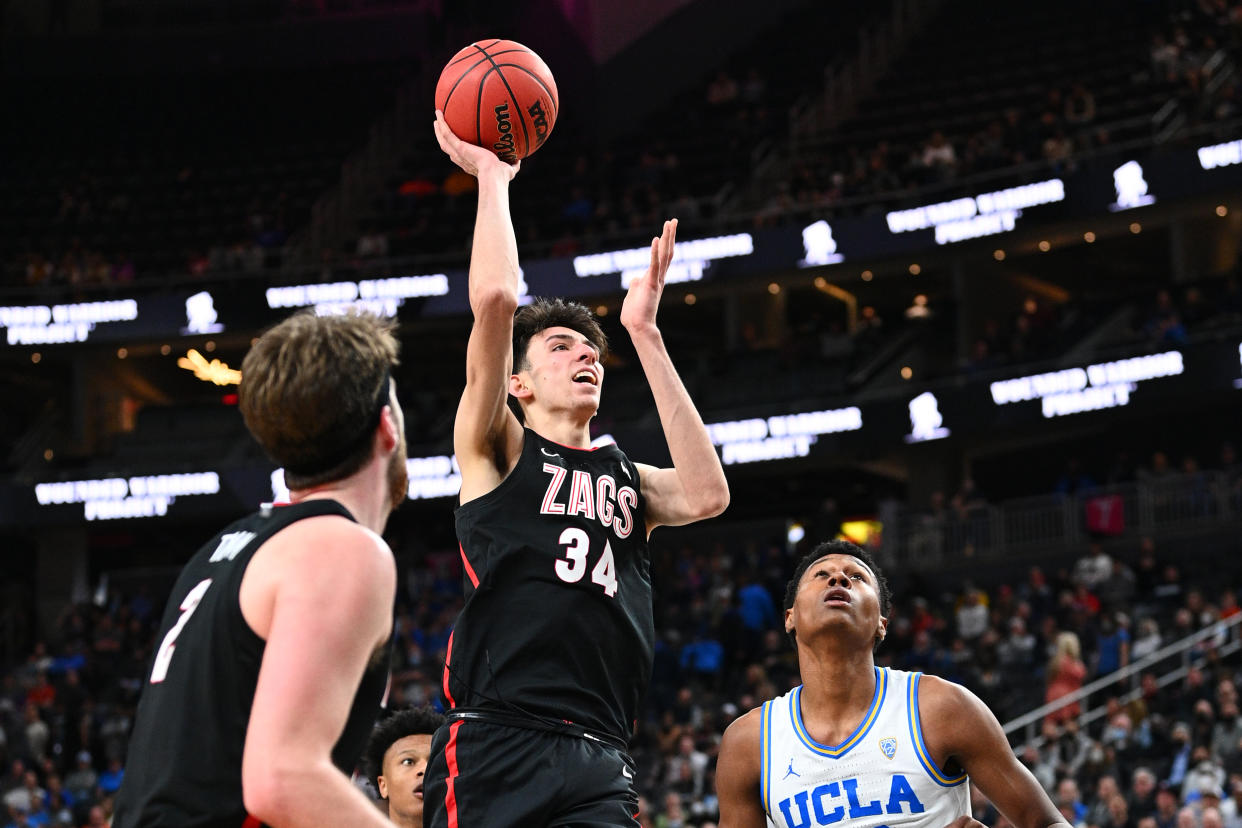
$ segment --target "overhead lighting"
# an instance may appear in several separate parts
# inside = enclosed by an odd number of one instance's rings
[[[780,293],[781,289],[780,284],[773,282],[768,285],[768,292],[772,295],[776,295]]]
[[[1222,204],[1217,206],[1215,210],[1216,215],[1220,217],[1224,217],[1228,214],[1228,210],[1227,206]]]
[[[912,369],[908,366],[903,366],[900,371],[901,377],[905,380],[911,379],[912,375]]]
[[[1129,225],[1129,229],[1132,234],[1139,234],[1142,230],[1142,225],[1138,222],[1134,222]]]
[[[685,304],[689,305],[693,305],[696,303],[697,299],[696,295],[692,293],[687,293],[684,298]]]
[[[207,360],[201,353],[194,349],[190,349],[184,357],[179,358],[177,362],[178,366],[193,373],[195,377],[206,382],[211,382],[217,385],[239,385],[242,376],[240,371],[232,368],[218,359]]]
[[[1088,231],[1084,233],[1083,239],[1087,243],[1093,243],[1096,239],[1096,235],[1093,231]]]
[[[863,281],[871,281],[873,277],[873,272],[870,270],[865,270],[861,273],[861,277]]]
[[[921,272],[921,268],[919,264],[915,263],[909,266],[908,270],[911,275],[919,275]]]
[[[1045,240],[1041,240],[1038,244],[1038,249],[1042,252],[1047,252],[1051,249],[1051,245],[1049,241]]]
[[[1002,249],[998,249],[993,252],[993,257],[997,262],[1004,261],[1006,257],[1006,252]]]
[[[128,349],[124,347],[120,347],[116,352],[119,359],[123,359],[127,358],[128,354]]]
[[[31,353],[31,359],[32,363],[37,364],[41,361],[41,353],[37,352]]]

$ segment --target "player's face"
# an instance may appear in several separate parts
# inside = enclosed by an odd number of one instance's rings
[[[528,390],[536,403],[545,408],[574,410],[589,409],[592,414],[599,406],[604,370],[595,347],[585,336],[569,328],[556,326],[537,333],[528,344],[526,369],[518,375],[519,385]]]
[[[393,743],[385,753],[382,764],[383,774],[378,777],[379,794],[388,800],[390,816],[395,821],[398,816],[405,822],[417,822],[421,817],[423,810],[423,782],[430,752],[432,736],[428,734],[418,734],[404,737]]]
[[[787,632],[796,630],[799,640],[806,640],[817,632],[825,630],[845,631],[852,630],[858,632],[860,641],[870,648],[875,638],[884,636],[887,620],[881,616],[877,583],[874,575],[868,567],[852,555],[833,553],[816,560],[803,574],[792,608],[786,611],[785,622]]]
[[[407,498],[408,488],[408,474],[406,460],[408,454],[405,435],[403,412],[397,399],[395,381],[393,381],[389,404],[398,430],[398,443],[390,461],[387,475],[388,479],[391,508],[395,510]]]

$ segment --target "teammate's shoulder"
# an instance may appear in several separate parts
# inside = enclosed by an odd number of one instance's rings
[[[342,515],[327,514],[304,518],[281,529],[268,541],[268,545],[287,550],[299,557],[309,558],[332,557],[339,563],[341,559],[367,558],[376,556],[391,557],[391,551],[382,537],[366,527]]]

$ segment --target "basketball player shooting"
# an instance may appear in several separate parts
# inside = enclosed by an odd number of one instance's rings
[[[802,559],[785,592],[785,628],[797,647],[802,686],[741,716],[726,729],[718,760],[717,785],[722,828],[802,828],[839,822],[852,828],[969,828],[980,825],[970,815],[969,786],[972,781],[1016,828],[1069,828],[1031,773],[1017,761],[995,716],[968,690],[939,678],[874,666],[874,650],[885,637],[889,594],[884,576],[866,551],[844,540],[823,543]]]
[[[658,525],[679,525],[717,515],[728,505],[728,485],[710,438],[663,345],[655,318],[674,247],[676,220],[666,222],[661,237],[652,240],[649,270],[630,286],[621,314],[651,389],[673,462],[671,469],[633,463],[615,444],[591,449],[589,425],[600,404],[606,342],[597,321],[583,305],[542,298],[518,311],[518,261],[507,188],[519,167],[455,137],[438,112],[434,132],[451,161],[478,179],[479,199],[469,276],[469,295],[474,321],[467,348],[466,384],[455,422],[454,443],[463,482],[455,521],[463,558],[466,600],[448,645],[443,687],[448,723],[436,735],[426,779],[426,825],[636,826],[637,800],[627,748],[651,674],[654,639],[648,534]]]
[[[272,459],[284,467],[291,504],[265,507],[225,528],[193,556],[176,581],[163,616],[156,653],[140,699],[113,825],[117,828],[244,828],[327,825],[384,828],[389,824],[349,779],[375,721],[386,684],[396,575],[392,554],[380,535],[392,510],[404,499],[407,487],[404,424],[391,376],[399,346],[387,324],[365,315],[321,317],[301,312],[264,334],[244,359],[239,404],[249,430]]]

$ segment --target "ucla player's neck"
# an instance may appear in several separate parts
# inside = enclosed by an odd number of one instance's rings
[[[799,664],[803,686],[800,696],[801,712],[805,726],[814,738],[825,744],[837,744],[854,731],[871,706],[875,696],[877,684],[874,662],[869,651],[845,658],[799,645]]]

